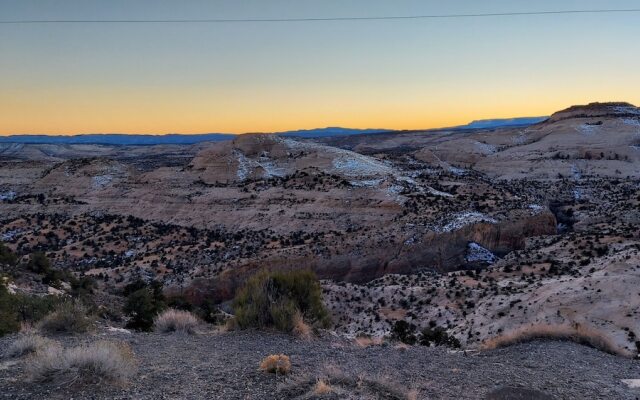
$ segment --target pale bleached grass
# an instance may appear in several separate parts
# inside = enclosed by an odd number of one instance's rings
[[[589,326],[573,323],[575,324],[534,324],[522,326],[492,338],[488,339],[483,342],[482,349],[494,349],[538,339],[568,340],[578,343],[585,344],[606,352],[627,357],[633,357],[634,355],[630,350],[619,345],[610,337],[606,333]]]
[[[172,309],[168,309],[156,317],[154,321],[154,330],[157,332],[166,333],[173,332],[193,334],[201,322],[195,315],[187,311]]]
[[[125,384],[136,372],[136,362],[132,351],[128,344],[119,342],[99,341],[65,349],[60,346],[48,346],[36,352],[26,363],[26,369],[33,382],[40,383],[53,382],[60,385],[72,385],[78,383],[105,383]]]
[[[22,357],[45,349],[51,347],[60,346],[58,343],[50,339],[42,337],[36,334],[29,332],[30,333],[21,334],[10,344],[7,350],[7,357]]]

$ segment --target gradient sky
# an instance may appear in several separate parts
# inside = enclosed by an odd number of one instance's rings
[[[290,23],[226,24],[0,25],[0,135],[27,133],[68,134],[106,132],[149,133],[183,133],[273,131],[331,126],[409,129],[450,126],[484,118],[546,115],[567,106],[595,101],[628,101],[640,105],[640,14],[617,14],[499,17],[471,19]],[[135,0],[0,0],[0,19],[163,19],[186,18],[278,18],[467,13],[640,7],[640,1],[552,0],[459,0],[455,1],[405,0],[253,0],[201,1]]]

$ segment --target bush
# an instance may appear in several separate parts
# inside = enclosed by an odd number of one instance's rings
[[[289,372],[291,368],[291,364],[290,360],[288,356],[283,354],[277,355],[270,355],[263,359],[260,365],[260,370],[267,372],[285,375]]]
[[[411,345],[415,344],[417,340],[415,333],[415,326],[408,323],[408,322],[401,320],[395,322],[392,329],[391,334],[392,339],[397,340],[403,343]]]
[[[124,311],[130,318],[126,326],[126,328],[144,331],[149,331],[153,329],[154,319],[166,306],[165,299],[162,292],[162,285],[158,282],[147,285],[143,282],[139,281],[129,285],[125,289],[125,294],[127,298]]]
[[[57,304],[61,301],[59,297],[51,296],[38,297],[21,294],[14,294],[10,293],[4,283],[0,281],[0,336],[10,333],[19,331],[22,323],[33,323],[39,320],[52,311]]]
[[[43,252],[35,252],[30,255],[29,261],[26,267],[33,272],[40,274],[46,274],[50,272],[51,268],[50,262],[46,256]]]
[[[249,279],[236,295],[233,304],[237,325],[243,329],[252,327],[261,328],[267,328],[272,327],[282,331],[291,332],[296,326],[297,315],[301,314],[306,321],[319,326],[326,327],[330,324],[329,315],[322,302],[322,293],[320,285],[314,273],[308,270],[279,272],[260,272]]]
[[[42,319],[37,325],[38,329],[43,332],[50,334],[65,333],[86,333],[91,329],[93,320],[88,314],[86,307],[78,301],[66,301],[56,307],[54,311]]]
[[[155,331],[165,333],[172,332],[187,333],[191,334],[195,333],[195,328],[200,324],[200,320],[190,312],[186,311],[171,309],[167,309],[155,318],[154,325]]]
[[[12,342],[8,349],[7,354],[8,357],[19,357],[45,350],[46,348],[58,345],[58,343],[35,334],[25,334],[20,336]]]
[[[36,353],[35,357],[29,359],[26,368],[33,381],[38,382],[55,382],[59,384],[84,383],[99,383],[105,381],[113,383],[125,383],[135,372],[136,362],[132,351],[127,344],[102,341],[66,349],[59,346],[49,346]]]
[[[426,346],[431,346],[432,344],[436,346],[445,346],[453,348],[460,348],[461,346],[459,340],[453,336],[449,335],[444,328],[438,327],[430,327],[422,330],[419,341],[420,344]]]
[[[12,266],[16,264],[18,260],[17,256],[6,246],[2,243],[0,243],[0,265],[5,264],[3,265],[8,265]]]

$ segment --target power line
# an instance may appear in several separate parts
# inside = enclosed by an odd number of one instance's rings
[[[300,22],[346,21],[366,21],[399,20],[440,19],[471,18],[496,17],[531,16],[557,15],[576,14],[601,14],[624,13],[640,13],[640,9],[597,9],[595,10],[570,10],[548,11],[514,12],[492,13],[460,14],[418,15],[392,16],[352,17],[332,17],[304,18],[232,19],[170,19],[140,20],[20,20],[0,20],[0,24],[89,24],[93,23],[100,24],[116,24],[123,23],[127,24],[150,23],[156,24],[165,23],[277,23]]]

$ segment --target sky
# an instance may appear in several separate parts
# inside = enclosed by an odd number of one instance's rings
[[[418,129],[460,125],[476,119],[547,115],[568,106],[596,101],[626,101],[640,105],[640,13],[499,17],[463,19],[221,24],[94,24],[0,25],[0,135],[19,134],[268,132],[334,126],[359,128]],[[0,0],[0,20],[25,19],[170,19],[193,18],[294,18],[469,13],[582,9],[640,8],[640,1],[628,0],[490,0],[433,1],[429,0],[271,0],[173,0]]]

